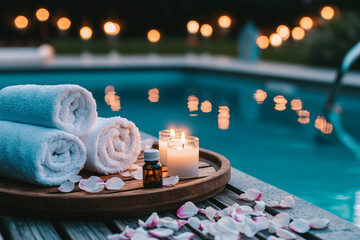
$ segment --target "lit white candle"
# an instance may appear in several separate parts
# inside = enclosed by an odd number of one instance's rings
[[[177,176],[181,178],[189,178],[198,176],[199,162],[199,139],[195,137],[187,136],[186,138],[184,133],[182,133],[181,138],[175,137],[171,138],[168,142],[167,155],[167,162],[168,172],[169,176]]]
[[[180,134],[180,130],[176,130],[172,129],[170,130],[166,129],[168,130],[163,130],[159,132],[159,149],[160,161],[162,165],[167,165],[167,150],[168,140],[170,137],[174,137],[177,134],[181,135]]]

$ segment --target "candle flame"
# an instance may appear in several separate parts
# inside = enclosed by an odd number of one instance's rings
[[[175,132],[174,129],[171,129],[170,132],[170,137],[174,137],[175,136]]]
[[[181,141],[184,142],[185,142],[185,132],[182,132],[181,137]]]

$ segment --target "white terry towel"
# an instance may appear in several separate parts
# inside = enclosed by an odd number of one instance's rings
[[[69,133],[80,136],[90,129],[95,122],[97,116],[96,107],[96,103],[89,91],[77,85],[54,85],[50,86],[34,85],[17,85],[6,87],[0,91],[0,120],[12,121],[61,129]]]
[[[59,130],[36,126],[4,121],[0,121],[0,175],[32,183],[52,186],[61,184],[67,180],[71,174],[76,174],[83,168],[86,158],[86,151],[85,147],[79,138],[75,136]]]
[[[85,144],[87,151],[87,159],[85,165],[85,169],[98,172],[104,174],[108,174],[117,173],[126,170],[136,161],[140,151],[140,135],[139,130],[134,123],[124,118],[118,117],[111,118],[97,118],[95,125],[90,130],[87,134],[81,137],[81,139]]]

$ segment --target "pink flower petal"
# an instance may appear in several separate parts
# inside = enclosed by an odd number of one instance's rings
[[[239,214],[246,215],[250,215],[253,211],[253,209],[251,207],[247,206],[238,206],[240,207],[236,208],[236,213]]]
[[[124,181],[118,177],[113,177],[107,180],[105,185],[108,190],[118,190],[122,189],[125,185]]]
[[[68,193],[72,191],[73,191],[74,187],[75,187],[75,183],[70,181],[67,181],[65,182],[59,186],[58,190],[62,192]]]
[[[148,227],[152,228],[154,227],[158,227],[159,223],[160,223],[160,219],[157,213],[155,212],[153,212],[148,218],[145,222],[144,225],[144,227]]]
[[[287,227],[289,225],[290,219],[289,214],[284,212],[282,213],[280,213],[273,217],[273,220],[272,218],[271,222],[279,227]]]
[[[75,183],[79,182],[82,178],[83,177],[76,174],[71,174],[68,180],[71,182]]]
[[[295,201],[293,197],[291,196],[286,196],[281,200],[280,205],[281,206],[285,207],[290,208],[294,207],[295,203]]]
[[[181,234],[180,234],[176,236],[172,236],[174,237],[171,239],[178,240],[190,240],[194,238],[195,236],[195,234],[194,233],[186,232]]]
[[[172,177],[168,177],[164,179],[163,180],[163,186],[172,186],[176,185],[179,181],[179,177],[177,176],[170,176]]]
[[[269,228],[269,220],[265,217],[256,217],[253,219],[256,223],[258,228],[258,231],[263,230]]]
[[[245,191],[246,192],[238,196],[238,199],[249,201],[252,201],[260,199],[261,195],[261,192],[259,190],[255,189],[249,189]]]
[[[174,232],[174,230],[166,228],[155,228],[157,229],[150,230],[149,233],[151,236],[158,238],[163,238],[171,236]]]
[[[184,204],[184,205],[179,208],[177,212],[177,216],[180,218],[188,218],[193,216],[198,213],[198,209],[195,204],[189,201]]]
[[[131,177],[131,173],[128,171],[124,172],[120,172],[119,174],[124,177]]]
[[[239,222],[243,222],[246,217],[246,215],[241,214],[237,214],[236,211],[233,211],[230,216],[236,221]]]
[[[200,219],[196,217],[190,217],[188,220],[189,225],[193,228],[199,230],[200,230]]]
[[[296,235],[289,231],[281,228],[277,228],[276,231],[276,235],[286,240],[296,239]]]
[[[309,231],[310,229],[309,222],[303,219],[296,219],[290,223],[289,228],[295,232],[300,233],[305,233]]]
[[[165,218],[160,218],[159,225],[159,227],[164,227],[169,228],[175,231],[177,231],[184,225],[177,220],[170,217],[163,217]]]
[[[141,168],[139,169],[138,169],[134,171],[131,173],[131,177],[138,180],[142,180],[143,178],[143,172]]]
[[[314,218],[309,221],[309,223],[310,227],[314,229],[324,229],[328,227],[330,220],[326,218],[321,219],[319,218]]]
[[[275,207],[279,206],[279,203],[276,201],[271,201],[266,205],[270,207]]]
[[[210,220],[212,220],[217,216],[217,212],[213,207],[209,206],[205,209],[205,213],[206,217]]]

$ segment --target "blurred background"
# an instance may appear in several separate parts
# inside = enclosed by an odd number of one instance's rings
[[[208,0],[177,0],[173,1],[159,0],[148,1],[144,0],[123,1],[109,0],[101,2],[93,0],[83,1],[38,1],[13,0],[1,2],[0,16],[0,47],[38,46],[46,42],[53,46],[57,54],[78,54],[84,52],[94,54],[142,54],[153,53],[165,55],[182,54],[186,53],[223,55],[242,58],[253,61],[262,60],[276,61],[306,65],[334,67],[338,65],[344,55],[360,38],[360,1],[348,0],[327,1],[315,0],[251,0],[228,0],[224,1]]]

